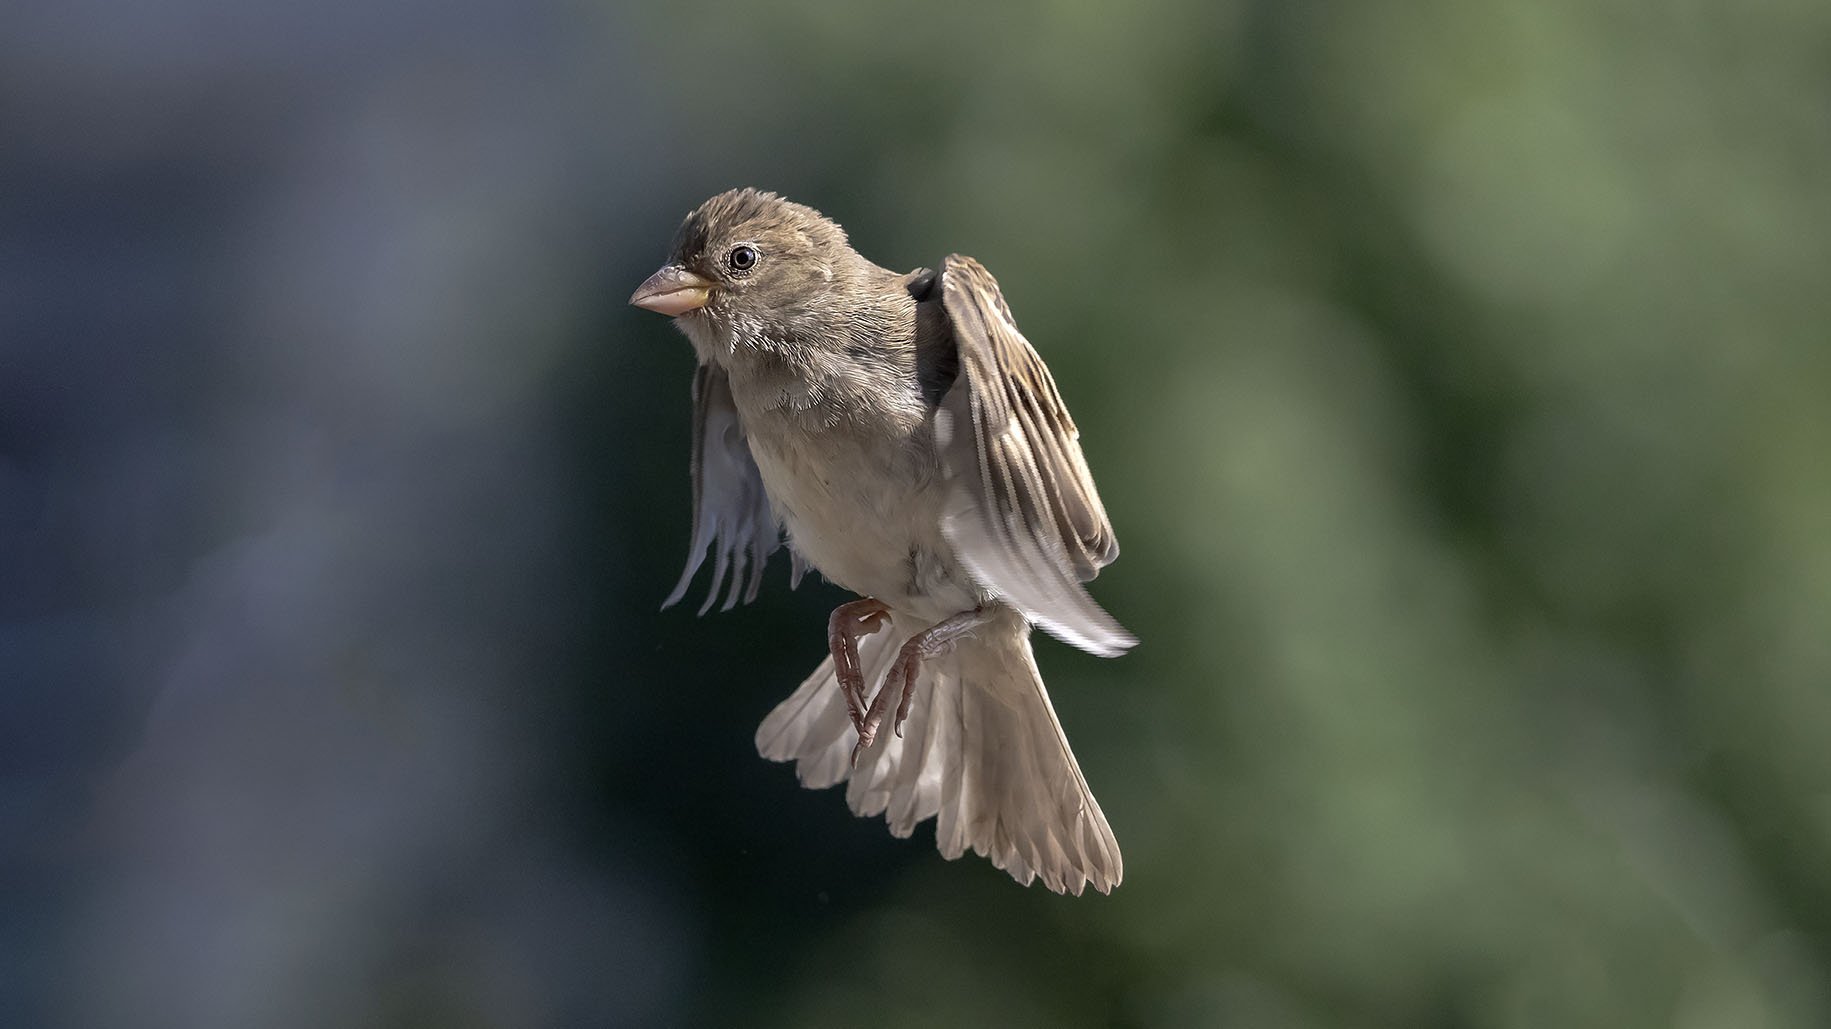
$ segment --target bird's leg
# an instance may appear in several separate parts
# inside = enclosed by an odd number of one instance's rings
[[[946,651],[960,638],[967,635],[992,617],[982,608],[975,608],[952,616],[915,635],[904,644],[858,729],[859,737],[852,756],[853,765],[874,740],[893,697],[898,698],[893,730],[901,737],[903,723],[908,714],[922,660],[936,656]]]
[[[878,631],[891,612],[888,606],[873,598],[864,598],[841,605],[833,611],[829,620],[829,647],[834,663],[835,675],[847,705],[848,713],[855,730],[862,730],[866,718],[865,685],[858,655],[857,639]]]

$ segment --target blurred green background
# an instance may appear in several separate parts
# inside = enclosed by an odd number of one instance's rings
[[[272,2],[78,0],[0,14],[0,1022],[24,1026],[1064,1025],[1761,1027],[1831,1025],[1831,18],[1823,2],[1178,2],[883,6],[820,3]],[[774,189],[839,219],[867,257],[902,270],[959,250],[986,263],[1060,383],[1125,552],[1092,589],[1143,644],[1108,662],[1038,639],[1057,710],[1125,851],[1127,880],[1110,898],[1020,889],[984,860],[940,861],[928,826],[904,842],[753,754],[754,724],[818,662],[833,586],[790,591],[780,554],[756,605],[703,619],[657,608],[685,557],[690,349],[663,319],[624,306],[691,206],[738,184]]]

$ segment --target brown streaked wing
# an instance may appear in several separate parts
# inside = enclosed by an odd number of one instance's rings
[[[1044,363],[1020,333],[993,277],[973,259],[951,254],[941,265],[942,299],[958,352],[960,374],[941,402],[942,456],[950,477],[950,498],[942,528],[967,566],[984,585],[1058,638],[1102,656],[1116,655],[1137,641],[1093,601],[1082,585],[1118,555],[1118,546],[1079,446],[1078,433]]]

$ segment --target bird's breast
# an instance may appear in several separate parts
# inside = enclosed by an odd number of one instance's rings
[[[952,559],[952,551],[939,532],[945,489],[931,441],[926,441],[919,427],[870,426],[844,417],[834,420],[766,410],[744,420],[748,441],[774,510],[797,552],[828,579],[854,592],[878,598],[901,610],[938,620],[979,602],[972,584]]]

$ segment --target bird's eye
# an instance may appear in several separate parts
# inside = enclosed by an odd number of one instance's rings
[[[732,249],[728,256],[728,264],[731,269],[738,272],[747,272],[756,265],[759,255],[755,248],[746,244],[740,244]]]

